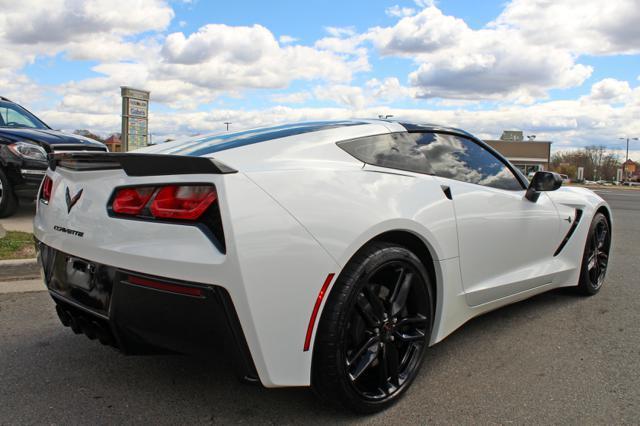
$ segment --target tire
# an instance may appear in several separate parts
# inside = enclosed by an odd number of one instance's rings
[[[350,261],[339,276],[328,298],[318,326],[312,364],[311,381],[314,391],[324,400],[363,414],[376,412],[385,409],[397,401],[409,387],[419,372],[430,338],[433,319],[433,300],[429,275],[419,258],[405,247],[384,243],[372,243],[359,251]]]
[[[593,219],[587,237],[583,254],[579,283],[577,287],[578,293],[585,296],[591,296],[597,294],[602,287],[608,265],[611,242],[611,232],[609,223],[605,216],[601,213],[597,213]]]
[[[2,169],[0,169],[0,218],[5,218],[10,216],[14,214],[18,206],[18,201],[13,191],[10,183],[7,177]]]

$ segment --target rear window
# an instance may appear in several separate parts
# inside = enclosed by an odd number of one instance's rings
[[[435,174],[431,165],[426,156],[426,151],[422,150],[420,145],[416,144],[412,133],[395,133],[374,136],[351,140],[338,143],[338,146],[359,160],[365,163],[395,169],[409,171],[426,174]]]

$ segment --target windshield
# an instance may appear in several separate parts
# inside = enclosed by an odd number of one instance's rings
[[[45,129],[49,128],[45,124],[32,114],[18,105],[7,102],[0,102],[0,127],[5,128],[30,128]]]

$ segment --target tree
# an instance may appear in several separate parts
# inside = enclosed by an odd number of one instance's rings
[[[567,175],[572,179],[576,179],[578,167],[584,167],[584,178],[587,180],[616,180],[617,169],[621,168],[621,164],[617,155],[609,151],[603,146],[588,146],[580,150],[574,151],[563,151],[554,153],[551,159],[550,168],[554,171]]]

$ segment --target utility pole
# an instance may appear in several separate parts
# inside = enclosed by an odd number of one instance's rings
[[[633,138],[627,137],[625,138],[623,137],[618,138],[621,140],[626,140],[626,160],[629,160],[629,141],[632,140],[638,141],[640,139],[637,137],[631,137]]]
[[[626,140],[626,159],[625,164],[629,159],[629,141],[632,140],[638,141],[639,139],[638,137],[634,137],[630,138],[631,137],[627,137],[625,138],[621,137],[618,139],[622,140]],[[623,167],[623,168],[626,173],[626,163]]]
[[[229,125],[233,123],[229,122],[224,122],[224,123],[226,126],[226,131],[229,131]]]

